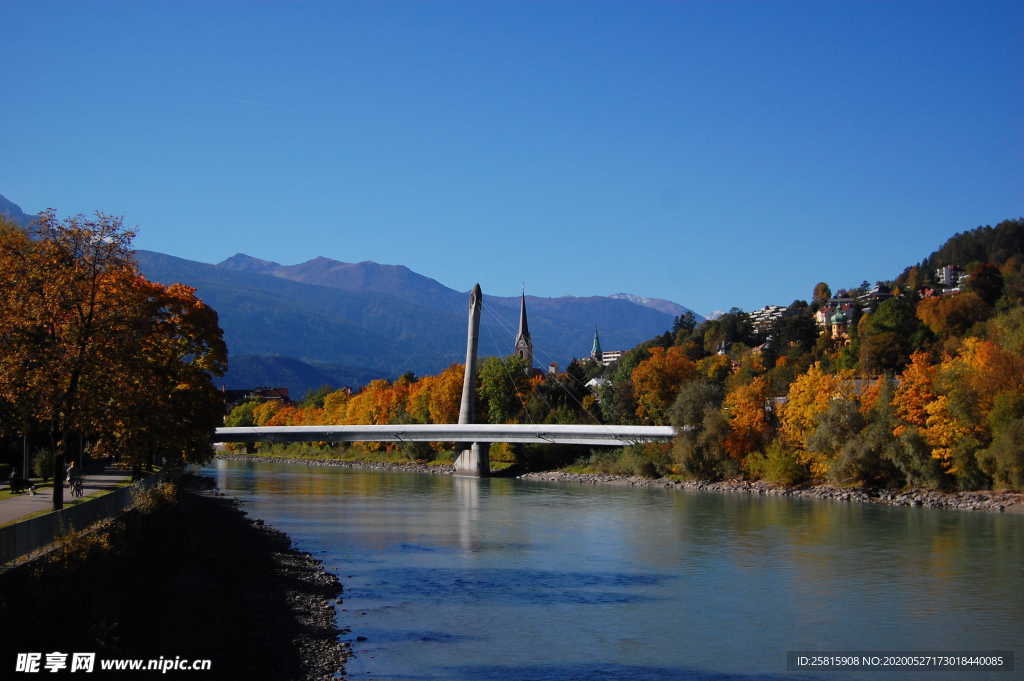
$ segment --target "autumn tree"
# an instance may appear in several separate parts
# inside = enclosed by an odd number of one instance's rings
[[[645,421],[665,424],[669,407],[675,399],[683,382],[694,377],[696,373],[695,366],[677,345],[666,349],[659,347],[649,348],[650,356],[633,370],[630,378],[637,403],[636,415]]]
[[[224,372],[226,356],[215,314],[193,297],[191,289],[159,286],[140,277],[131,256],[130,244],[133,234],[123,228],[121,220],[97,213],[91,220],[80,216],[59,221],[52,210],[39,216],[31,238],[8,226],[0,228],[0,337],[6,349],[0,367],[0,399],[13,404],[21,417],[46,425],[55,459],[54,508],[63,505],[62,476],[65,458],[76,456],[83,436],[96,435],[109,446],[116,441],[123,451],[129,442],[161,442],[158,452],[163,456],[179,445],[195,456],[204,446],[208,451],[211,431],[223,408],[210,376]]]
[[[824,452],[816,452],[808,448],[808,440],[815,430],[820,415],[825,412],[833,399],[849,397],[851,375],[847,373],[840,375],[830,374],[823,371],[820,364],[816,363],[794,381],[789,388],[785,405],[781,408],[780,421],[780,433],[785,444],[802,452],[801,462],[806,463],[814,475],[824,475],[830,468],[830,456]]]
[[[729,421],[730,430],[724,444],[727,452],[738,461],[751,452],[764,446],[770,433],[770,428],[766,408],[768,397],[768,380],[763,376],[757,376],[749,384],[738,387],[726,396],[723,407]]]
[[[944,338],[952,336],[962,336],[975,324],[989,318],[992,314],[992,307],[972,291],[956,294],[928,297],[918,303],[916,311],[917,317],[937,336]]]

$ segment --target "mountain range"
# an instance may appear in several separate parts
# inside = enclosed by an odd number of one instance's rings
[[[231,388],[265,385],[284,386],[297,395],[324,384],[360,386],[375,377],[394,377],[409,370],[423,376],[464,360],[467,316],[468,292],[459,292],[401,265],[386,265],[366,261],[353,264],[321,256],[297,265],[285,265],[239,253],[217,264],[204,263],[139,249],[134,255],[145,277],[164,283],[180,282],[196,288],[199,296],[217,311],[229,350],[229,372],[217,382]],[[525,296],[536,366],[556,362],[563,368],[571,358],[589,355],[595,329],[599,330],[605,350],[626,349],[670,329],[673,319],[688,310],[675,302],[624,294],[605,296],[547,298]],[[486,283],[480,335],[480,356],[510,354],[518,323],[520,298],[486,295]],[[31,220],[18,206],[0,197],[0,212],[22,225]]]

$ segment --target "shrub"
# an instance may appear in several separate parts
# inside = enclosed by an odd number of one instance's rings
[[[672,458],[687,477],[702,480],[718,480],[739,474],[739,465],[728,453],[725,447],[725,440],[729,432],[729,424],[719,409],[710,406],[705,409],[703,418],[699,427],[676,436],[672,450]]]
[[[998,489],[1024,489],[1024,419],[1018,419],[1003,426],[988,448],[977,453],[978,467],[992,478],[994,487]]]
[[[937,489],[948,485],[948,479],[943,470],[941,461],[932,457],[931,449],[916,427],[908,427],[901,434],[895,446],[886,451],[885,455],[903,475],[907,485],[914,487]]]
[[[44,481],[48,480],[54,473],[54,457],[53,452],[47,449],[40,449],[34,455],[32,461],[32,469],[33,473]]]
[[[800,462],[795,451],[789,450],[777,439],[770,442],[763,452],[756,452],[748,456],[746,460],[746,466],[749,472],[756,478],[784,485],[794,485],[806,482],[810,477],[810,472],[807,466]]]

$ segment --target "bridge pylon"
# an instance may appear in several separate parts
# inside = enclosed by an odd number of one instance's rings
[[[471,424],[475,422],[476,414],[476,371],[480,313],[482,306],[482,292],[478,282],[470,293],[469,302],[466,359],[465,363],[463,388],[460,407],[459,424]],[[462,450],[455,462],[455,473],[461,475],[484,477],[490,475],[489,454],[489,443],[473,442],[468,449]]]

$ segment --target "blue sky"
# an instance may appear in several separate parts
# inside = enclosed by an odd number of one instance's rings
[[[402,264],[462,291],[478,280],[488,294],[515,295],[523,282],[532,295],[632,293],[675,300],[702,313],[737,306],[747,309],[808,297],[819,279],[839,288],[893,276],[958,231],[1022,215],[1024,143],[1024,2],[414,2],[0,2],[4,91],[0,133],[0,192],[31,213],[51,206],[63,214],[102,210],[138,227],[137,247],[213,263],[240,251],[289,264],[319,256]]]

